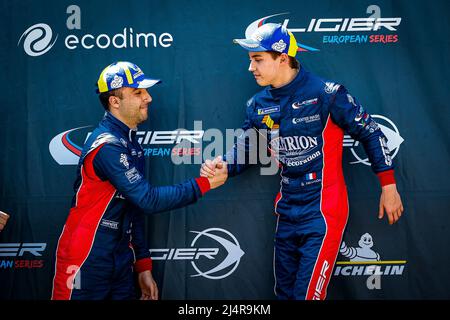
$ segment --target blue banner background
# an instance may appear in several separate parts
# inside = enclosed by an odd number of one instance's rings
[[[246,100],[260,89],[247,71],[249,61],[246,52],[232,43],[232,39],[244,37],[245,28],[256,19],[279,13],[289,13],[271,18],[269,22],[281,22],[289,18],[288,28],[306,28],[313,18],[359,18],[371,16],[370,5],[378,6],[381,17],[402,17],[395,31],[385,29],[369,32],[317,32],[295,33],[298,41],[321,51],[299,53],[297,57],[304,67],[320,75],[345,85],[372,114],[381,115],[393,122],[403,140],[395,157],[397,182],[405,207],[404,217],[394,226],[377,219],[380,189],[376,177],[365,164],[349,164],[357,160],[349,147],[345,147],[343,165],[349,192],[350,216],[344,238],[347,246],[357,248],[360,237],[367,232],[372,236],[375,250],[387,265],[404,266],[399,275],[381,275],[380,289],[367,288],[368,275],[358,275],[358,266],[339,254],[337,267],[349,266],[350,275],[336,274],[332,279],[328,294],[329,299],[450,299],[448,265],[450,195],[448,166],[450,162],[448,89],[450,45],[449,1],[444,0],[424,1],[346,1],[338,5],[336,1],[175,1],[87,1],[1,1],[0,6],[0,61],[3,84],[0,144],[4,150],[0,159],[0,209],[11,214],[10,222],[0,236],[0,244],[47,243],[41,257],[25,251],[22,256],[0,255],[0,299],[48,299],[51,293],[56,245],[69,209],[75,172],[75,165],[59,165],[49,152],[49,143],[59,133],[76,128],[96,125],[104,113],[95,93],[95,83],[101,70],[112,61],[127,60],[135,62],[149,75],[163,80],[162,84],[149,90],[154,100],[149,109],[149,120],[139,128],[144,132],[182,129],[195,130],[194,121],[201,121],[202,130],[217,128],[222,132],[241,127],[244,117]],[[192,262],[203,272],[219,264],[202,257],[196,260],[154,260],[154,273],[162,299],[273,299],[273,237],[276,219],[273,213],[273,202],[279,187],[279,176],[261,176],[258,167],[254,167],[189,207],[148,217],[146,221],[147,240],[150,248],[193,248],[194,232],[214,228],[226,230],[236,238],[244,254],[235,270],[225,278],[216,280],[196,275]],[[169,47],[97,48],[66,48],[66,36],[76,35],[80,40],[85,34],[114,36],[125,29],[129,33],[170,33],[174,39]],[[147,160],[147,178],[155,185],[173,184],[198,174],[199,164],[174,165],[168,156],[149,156]],[[56,42],[47,53],[35,57],[24,52],[24,39],[19,40],[26,29],[38,23],[44,23],[51,27]],[[395,43],[322,43],[326,35],[397,35]],[[81,29],[67,29],[68,6],[75,4],[81,9]],[[226,255],[222,246],[209,239],[201,239],[196,246],[220,248],[218,262]],[[78,146],[83,143],[89,128],[77,130],[72,136]],[[173,149],[174,145],[148,145],[145,147]],[[34,268],[22,267],[34,259]],[[395,131],[387,121],[382,124]]]

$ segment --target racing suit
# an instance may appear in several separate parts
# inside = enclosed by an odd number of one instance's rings
[[[143,213],[148,214],[174,209],[193,203],[209,189],[209,182],[203,178],[191,179],[178,185],[158,187],[152,186],[144,177],[144,153],[136,137],[136,130],[130,129],[107,111],[99,125],[91,134],[83,147],[78,166],[71,209],[58,243],[52,299],[80,299],[84,300],[99,299],[134,299],[135,295],[133,269],[139,272],[152,269],[150,253],[145,243]]]
[[[377,174],[382,185],[395,183],[392,161],[386,143],[386,139],[376,123],[357,101],[342,85],[323,80],[302,68],[291,82],[280,88],[267,87],[252,97],[247,104],[246,119],[242,128],[246,133],[255,129],[270,142],[269,150],[276,154],[281,170],[281,187],[275,201],[275,213],[278,217],[275,238],[274,253],[275,293],[279,299],[325,299],[326,291],[333,269],[348,217],[348,201],[342,166],[343,136],[345,131],[362,143],[371,163],[372,170]],[[238,161],[239,158],[248,160],[250,152],[255,152],[256,148],[245,132],[223,158],[228,161],[228,171],[230,177],[240,173],[248,166],[248,161]]]

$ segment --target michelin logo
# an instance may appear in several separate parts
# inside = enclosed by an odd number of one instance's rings
[[[381,260],[381,257],[379,253],[372,249],[374,245],[373,238],[369,233],[363,234],[358,242],[359,247],[350,247],[343,241],[340,248],[340,254],[344,257],[349,259],[349,261],[337,261],[334,273],[335,276],[368,276],[375,275],[379,276],[384,275],[395,276],[402,276],[407,261],[403,260],[389,261],[385,260]]]
[[[367,233],[363,234],[357,244],[361,247],[357,248],[347,247],[344,240],[341,245],[340,252],[343,256],[348,257],[352,261],[368,261],[372,260],[376,261],[380,261],[380,255],[376,252],[371,249],[373,246],[373,240],[371,235]]]

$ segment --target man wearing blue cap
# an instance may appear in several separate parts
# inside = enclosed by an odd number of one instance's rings
[[[278,217],[275,239],[275,293],[279,299],[324,299],[338,252],[348,217],[348,201],[342,166],[343,136],[345,131],[362,143],[371,163],[372,169],[378,176],[382,189],[378,215],[381,220],[385,210],[390,224],[396,223],[403,211],[402,203],[396,188],[392,161],[385,137],[377,124],[345,87],[331,81],[323,80],[306,70],[295,58],[298,48],[294,35],[280,24],[268,23],[261,26],[247,39],[234,39],[237,43],[249,52],[250,62],[249,70],[254,76],[257,83],[266,87],[247,102],[247,115],[242,130],[267,130],[267,138],[281,168],[281,188],[275,200],[275,212]],[[238,163],[238,159],[247,159],[240,154],[255,151],[244,133],[230,151],[223,157],[228,163],[227,168],[229,176],[237,175],[248,167],[248,163]],[[201,169],[201,176],[213,177],[220,161],[206,160]]]
[[[179,208],[195,202],[210,189],[216,188],[224,183],[227,177],[226,168],[218,169],[219,173],[212,179],[201,177],[170,186],[154,187],[144,177],[144,157],[143,150],[136,139],[137,126],[148,118],[148,106],[153,100],[146,90],[161,81],[146,77],[139,67],[129,62],[117,62],[106,67],[100,75],[97,83],[100,100],[106,111],[103,119],[87,140],[80,157],[74,189],[75,193],[69,215],[58,243],[56,258],[56,268],[53,284],[52,299],[64,300],[131,299],[135,298],[133,270],[138,273],[138,280],[142,294],[141,299],[158,299],[158,290],[151,273],[152,265],[149,251],[145,243],[143,213],[150,214]]]

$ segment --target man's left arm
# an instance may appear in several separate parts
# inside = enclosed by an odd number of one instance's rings
[[[389,225],[395,223],[400,217],[403,211],[403,207],[401,199],[396,187],[396,183],[394,175],[394,167],[387,144],[386,138],[378,125],[357,101],[356,98],[352,97],[344,87],[340,86],[336,93],[330,96],[330,113],[333,121],[351,135],[355,139],[362,143],[371,164],[372,170],[378,175],[382,190],[379,207],[379,219],[383,218],[385,211],[388,217]]]

